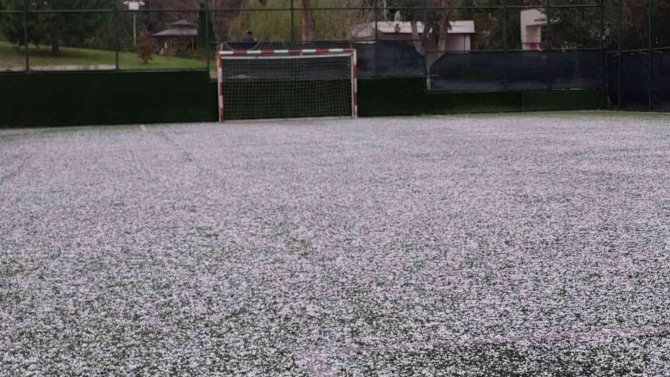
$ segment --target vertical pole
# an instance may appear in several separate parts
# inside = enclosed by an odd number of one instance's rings
[[[225,115],[224,91],[223,74],[223,55],[217,51],[216,55],[217,67],[217,81],[218,99],[218,103],[219,107],[218,109],[219,121],[222,122],[225,120],[224,114]]]
[[[507,40],[507,9],[506,0],[502,0],[502,17],[503,39],[503,58],[504,80],[504,89],[508,90],[509,85],[508,80],[508,56],[507,51],[508,47]]]
[[[352,106],[352,118],[358,118],[358,78],[357,55],[357,51],[354,49],[352,49],[351,58],[351,88],[352,92],[351,96]]]
[[[652,25],[652,18],[653,4],[652,0],[648,0],[648,45],[649,67],[648,78],[649,82],[648,93],[648,102],[649,110],[653,110],[653,48]]]
[[[507,42],[507,9],[506,0],[502,0],[502,13],[503,11],[502,17],[503,47],[503,51],[506,52],[508,47]]]
[[[374,22],[374,63],[374,76],[377,77],[377,71],[378,63],[377,59],[378,43],[378,20],[379,16],[378,11],[378,0],[373,0],[374,12],[375,21]]]
[[[624,108],[622,102],[622,97],[623,61],[623,49],[622,51],[623,41],[623,0],[619,0],[618,19],[618,27],[619,31],[618,36],[618,50],[619,58],[618,81],[618,104],[620,109]]]
[[[118,6],[117,2],[114,2],[114,10],[113,12],[114,26],[113,30],[115,35],[114,37],[115,41],[115,69],[118,71],[120,67],[119,60],[119,52],[120,48],[119,33],[118,27],[119,23],[118,14],[119,16],[118,10]]]
[[[600,0],[600,15],[601,33],[600,31],[601,37],[600,47],[601,63],[601,89],[606,89],[607,85],[607,76],[606,67],[607,57],[605,53],[605,48],[606,28],[604,18],[604,1]]]
[[[426,82],[426,86],[427,90],[431,91],[431,79],[430,68],[428,64],[428,54],[431,52],[426,49],[426,45],[422,41],[424,54],[424,69]],[[428,30],[427,24],[428,26],[428,4],[427,0],[424,0],[423,3],[423,28],[424,26],[423,35],[424,40],[427,36]]]
[[[24,41],[25,61],[25,71],[30,73],[30,64],[28,44],[29,44],[28,35],[28,0],[24,0],[23,15],[23,37]]]
[[[295,24],[294,20],[295,14],[294,16],[295,11],[294,0],[290,0],[290,8],[291,28],[291,43],[293,44],[295,41]]]
[[[209,76],[210,72],[210,52],[211,48],[210,43],[210,37],[209,33],[210,27],[210,22],[209,7],[208,0],[203,0],[204,7],[205,13],[205,34],[206,32],[205,39],[206,46],[205,51],[206,56],[206,70]]]
[[[552,84],[552,76],[551,57],[553,45],[553,36],[551,26],[551,0],[546,0],[547,28],[547,34],[548,38],[547,43],[548,50],[547,55],[547,76],[548,81],[547,84],[549,90],[552,90],[553,85]]]
[[[134,44],[136,47],[137,43],[137,36],[136,19],[136,13],[137,12],[133,11],[133,38]]]
[[[428,0],[424,0],[423,3],[423,18],[422,22],[424,27],[423,36],[424,40],[427,36],[428,32],[428,26],[427,28],[428,22]]]

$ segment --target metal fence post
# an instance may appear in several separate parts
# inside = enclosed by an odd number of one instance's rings
[[[30,72],[30,62],[28,44],[29,46],[28,33],[28,4],[29,6],[28,0],[24,0],[23,13],[23,37],[24,41],[25,61],[25,68],[26,72]]]
[[[426,82],[426,86],[427,90],[431,90],[431,77],[430,68],[428,63],[429,61],[428,56],[429,52],[423,40],[421,42],[423,46],[422,51],[423,49],[424,55],[424,73]],[[423,25],[424,29],[421,38],[427,39],[428,27],[428,0],[423,0]],[[415,46],[415,42],[413,42],[414,47]]]
[[[648,78],[649,82],[648,93],[648,100],[649,110],[653,110],[653,47],[652,26],[652,22],[653,4],[652,0],[648,0],[648,45],[649,67]]]
[[[290,3],[290,9],[291,29],[291,43],[293,44],[295,41],[295,32],[294,13],[295,11],[294,0],[291,0]]]
[[[548,49],[547,54],[547,89],[551,91],[553,86],[552,83],[552,76],[551,57],[553,45],[552,39],[553,39],[552,31],[551,26],[551,0],[546,0],[547,28],[547,33],[548,37],[547,44]]]
[[[423,24],[424,26],[423,37],[426,38],[428,34],[428,0],[424,0],[423,3]]]
[[[374,12],[375,21],[374,22],[374,29],[375,27],[374,34],[374,69],[373,71],[374,77],[377,77],[378,65],[378,58],[377,54],[378,48],[378,20],[379,16],[378,11],[378,0],[373,0]]]
[[[601,79],[602,83],[600,88],[604,90],[607,88],[607,67],[606,69],[607,61],[607,56],[605,52],[605,45],[606,31],[604,11],[604,1],[600,0],[600,18],[601,30],[600,35],[601,39],[600,44],[601,66]]]
[[[620,109],[624,108],[623,107],[622,100],[622,85],[623,73],[622,75],[623,67],[623,12],[623,0],[619,0],[618,19],[618,27],[619,31],[618,40],[619,67],[618,74],[618,104]]]
[[[119,20],[118,3],[114,1],[113,15],[114,23],[113,32],[114,30],[115,50],[115,70],[120,70],[119,57],[120,44],[119,27]]]
[[[210,19],[209,0],[203,0],[203,4],[205,12],[205,40],[206,46],[205,51],[206,57],[206,69],[209,76],[210,73],[210,58],[211,54],[210,37]]]
[[[502,16],[503,50],[503,58],[504,64],[503,62],[504,72],[504,89],[507,90],[509,89],[508,68],[508,56],[507,52],[508,48],[507,37],[507,7],[506,0],[502,0],[501,7],[502,5]]]

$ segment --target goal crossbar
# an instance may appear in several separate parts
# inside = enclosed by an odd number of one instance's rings
[[[326,91],[310,93],[315,101],[324,100],[323,108],[334,107],[333,103],[337,103],[337,114],[327,113],[321,114],[309,112],[288,117],[323,117],[342,116],[344,97],[346,95],[347,108],[345,116],[357,117],[358,109],[357,99],[358,85],[358,70],[355,48],[319,48],[313,49],[242,50],[220,51],[217,61],[218,75],[219,121],[231,119],[254,119],[253,114],[243,117],[229,116],[231,103],[237,108],[245,106],[243,99],[248,98],[255,100],[262,98],[271,101],[273,96],[296,97],[295,93],[265,92],[261,89],[254,89],[255,83],[276,80],[291,87],[291,82],[343,81],[344,70],[346,69],[347,93],[343,93],[342,85],[338,85],[337,92],[329,99],[327,89],[313,89]],[[313,69],[308,62],[314,59],[339,60],[347,65],[337,64],[333,67],[315,63]],[[230,64],[238,64],[234,69],[229,69]],[[247,68],[244,64],[244,60],[249,61]],[[259,118],[265,117],[261,110]],[[335,80],[330,76],[337,75]],[[286,104],[285,97],[282,104]],[[231,92],[231,87],[236,89]]]
[[[220,56],[255,56],[262,55],[260,56],[275,55],[326,55],[340,53],[353,54],[357,51],[352,48],[333,48],[331,49],[288,49],[266,50],[238,50],[220,51]]]

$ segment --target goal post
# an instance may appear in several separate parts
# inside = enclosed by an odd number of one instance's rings
[[[358,109],[357,98],[358,74],[356,50],[352,48],[333,49],[252,50],[219,51],[218,60],[218,92],[220,121],[246,119],[341,117],[357,117]]]

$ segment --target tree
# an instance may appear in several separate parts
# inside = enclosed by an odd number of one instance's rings
[[[193,22],[197,21],[193,11],[199,9],[205,0],[142,0],[146,3],[138,16],[141,21],[144,25],[144,29],[153,33],[158,31],[165,26],[165,24],[183,19]]]
[[[8,40],[13,43],[20,45],[27,43],[36,45],[47,44],[51,46],[52,53],[56,55],[60,53],[61,44],[75,45],[91,37],[106,20],[106,13],[88,13],[58,12],[58,10],[77,10],[111,8],[114,4],[114,0],[28,0],[29,10],[46,11],[46,13],[31,13],[27,23],[28,33],[28,40],[24,41],[24,32],[23,18],[10,14],[4,14],[0,20],[0,27]],[[21,11],[24,7],[24,0],[0,0],[0,7],[10,11]]]
[[[15,13],[16,14],[0,13],[0,30],[9,42],[22,46],[26,44],[24,32],[25,32],[23,14]],[[27,19],[27,43],[38,46],[42,44],[42,39],[43,35],[38,30],[39,25],[35,17],[31,17]],[[21,11],[24,7],[24,0],[0,0],[0,9],[10,11]]]
[[[516,14],[516,31],[519,35],[519,11],[515,9],[505,12],[501,9],[479,8],[479,6],[497,5],[499,3],[493,3],[489,0],[461,0],[452,2],[452,6],[461,8],[453,10],[452,15],[452,19],[457,20],[473,20],[475,25],[476,34],[472,36],[472,50],[479,50],[495,49],[502,50],[504,46],[503,37],[503,24],[507,23],[508,30],[510,30],[509,18],[511,14]],[[508,17],[505,21],[505,13]]]
[[[243,0],[211,0],[211,4],[213,4],[212,15],[215,33],[219,40],[228,40],[231,22],[240,16],[240,10],[246,2]],[[303,41],[314,41],[316,33],[316,23],[311,0],[301,0],[302,8],[301,36]],[[267,4],[267,0],[246,0],[249,1],[257,1],[263,6]]]
[[[301,0],[302,6],[302,14],[301,31],[302,41],[313,41],[315,38],[316,24],[312,8],[311,0]],[[268,0],[258,0],[265,6]]]
[[[203,0],[200,5],[200,9],[198,17],[198,25],[197,48],[201,56],[206,56],[209,50],[208,42],[215,42],[216,40],[213,27],[211,22],[208,22],[207,7]]]
[[[623,4],[622,37],[622,46],[624,50],[639,49],[643,49],[647,48],[649,43],[648,38],[649,27],[647,18],[649,5],[648,0],[625,0]],[[667,21],[670,14],[670,0],[652,0],[652,7],[651,28],[652,38],[652,47],[670,47],[670,22]],[[606,19],[609,24],[610,30],[610,38],[606,46],[611,49],[618,49],[618,43],[619,26],[618,15],[618,0],[605,0]]]
[[[312,0],[302,0],[302,41],[313,41],[315,36],[316,28],[316,22],[314,19],[314,12],[312,12]],[[267,4],[267,0],[258,0],[261,4],[265,6]],[[242,5],[240,1],[236,1],[240,3],[238,7]],[[239,12],[236,14],[239,15]]]
[[[241,8],[245,0],[210,0],[213,27],[217,38],[220,41],[227,41],[231,22],[239,16]]]
[[[312,8],[311,0],[302,0],[302,14],[301,31],[302,41],[313,41],[315,38],[316,24]],[[258,0],[264,5],[267,3],[267,0]]]
[[[600,8],[594,7],[590,8],[580,7],[557,7],[543,10],[551,24],[544,29],[551,32],[544,38],[549,42],[552,49],[565,49],[594,48],[600,46],[601,33],[600,16]]]
[[[315,36],[316,26],[311,4],[311,0],[302,0],[302,6],[303,10],[302,15],[302,41],[313,41]]]
[[[426,40],[432,30],[437,42],[437,51],[445,51],[450,24],[451,12],[451,0],[426,0],[425,3],[418,3],[414,0],[392,0],[388,2],[392,8],[398,8],[402,9],[402,19],[410,22],[412,31],[412,38],[415,49],[422,55],[426,53]],[[420,35],[418,27],[419,22],[424,23],[424,36]]]
[[[153,48],[153,38],[151,32],[144,32],[140,37],[137,47],[138,58],[142,64],[148,64],[149,61],[152,60]]]

